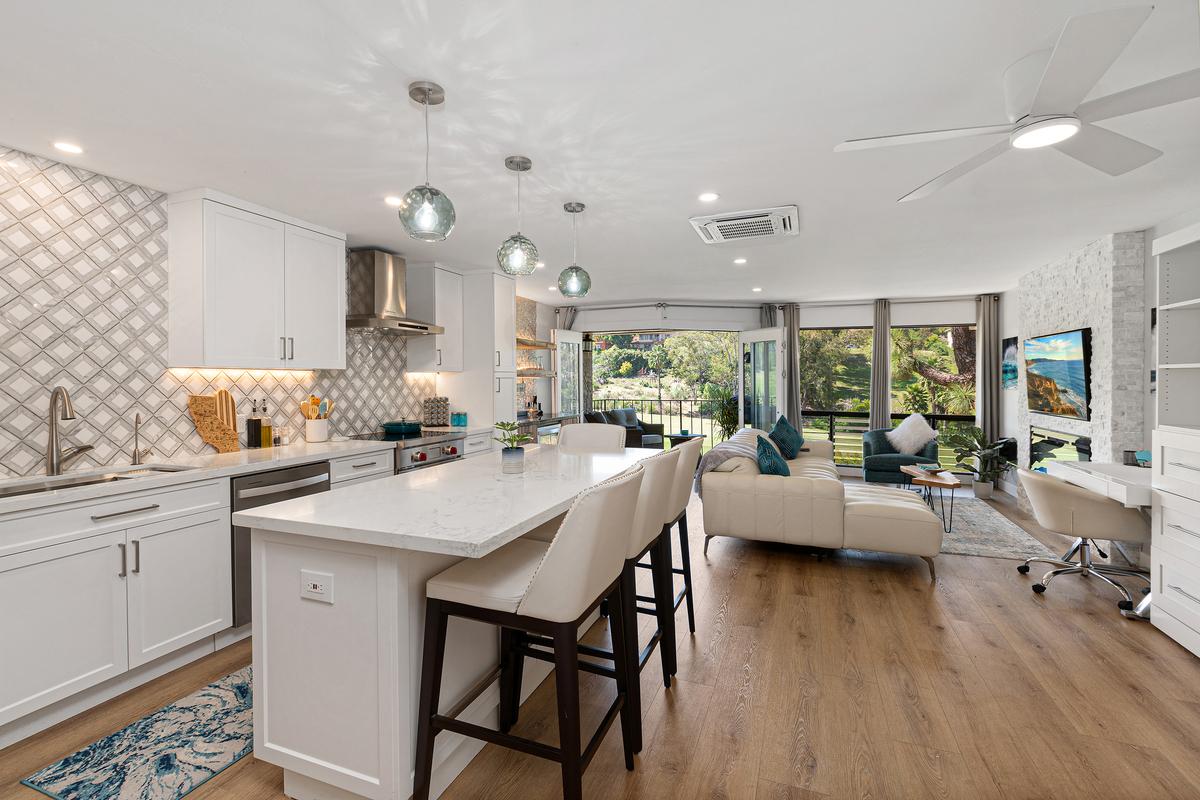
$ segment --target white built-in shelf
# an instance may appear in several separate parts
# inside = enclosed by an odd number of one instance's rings
[[[1200,309],[1200,297],[1195,299],[1179,301],[1159,306],[1157,310],[1162,311],[1184,309]]]
[[[1175,433],[1181,433],[1191,435],[1195,435],[1200,434],[1200,425],[1172,424],[1158,424],[1157,430]]]
[[[1181,363],[1179,364],[1159,364],[1157,369],[1200,369],[1200,363]]]

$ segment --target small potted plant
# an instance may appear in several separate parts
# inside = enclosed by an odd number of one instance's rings
[[[502,445],[502,472],[508,474],[518,474],[523,472],[524,466],[524,450],[522,445],[533,441],[531,437],[518,432],[518,422],[497,422],[494,427],[502,433],[494,439]]]
[[[955,449],[956,467],[974,474],[973,488],[976,497],[982,499],[991,498],[995,483],[1014,465],[1000,452],[1005,444],[1004,440],[988,443],[982,429],[974,427],[949,432],[944,438],[945,443]]]

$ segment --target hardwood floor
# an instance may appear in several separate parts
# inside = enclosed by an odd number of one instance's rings
[[[697,500],[690,512],[698,633],[693,637],[680,625],[678,681],[664,691],[656,655],[642,673],[645,747],[632,774],[623,769],[619,731],[612,729],[584,777],[586,798],[756,798],[763,800],[834,798],[950,798],[1200,798],[1200,662],[1149,625],[1119,617],[1112,593],[1081,579],[1057,581],[1046,596],[1035,596],[1013,561],[941,555],[934,585],[920,559],[848,551],[832,553],[716,538],[704,558],[702,516]],[[180,670],[0,753],[0,800],[43,797],[17,783],[24,775],[248,662],[247,642]],[[445,793],[445,798],[554,798],[560,793],[557,765],[489,745]],[[281,770],[248,757],[189,796],[241,800],[281,797]],[[553,680],[547,680],[524,706],[516,732],[554,744],[557,740]],[[612,695],[611,683],[584,673],[584,736],[593,729]],[[1033,524],[1012,506],[1000,509],[1025,527]],[[601,623],[588,636],[603,642],[607,632]]]

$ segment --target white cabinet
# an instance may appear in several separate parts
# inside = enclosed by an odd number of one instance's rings
[[[499,274],[493,274],[494,334],[496,353],[495,368],[497,372],[516,372],[516,340],[515,280]]]
[[[167,204],[170,266],[168,367],[189,367],[271,369],[345,368],[345,236],[209,190],[199,190],[170,196]]]
[[[489,272],[463,274],[463,369],[461,373],[441,373],[438,378],[438,392],[449,397],[453,409],[466,411],[470,428],[489,428],[494,421],[515,419],[516,332],[515,281],[511,277]]]
[[[392,447],[382,451],[355,455],[330,460],[330,472],[331,488],[388,477],[394,474],[395,448]]]
[[[121,567],[126,535],[121,530],[0,558],[0,652],[0,725],[124,672],[128,667],[126,589]]]
[[[495,386],[494,397],[494,422],[516,422],[515,395],[515,377],[511,375],[496,375],[494,379]]]
[[[127,531],[127,567],[129,667],[135,667],[229,627],[232,623],[230,516],[228,508],[133,528]]]
[[[434,264],[414,264],[407,268],[407,312],[412,318],[431,322],[444,328],[444,334],[411,337],[408,341],[408,367],[411,372],[461,372],[464,367],[464,332],[463,275]]]

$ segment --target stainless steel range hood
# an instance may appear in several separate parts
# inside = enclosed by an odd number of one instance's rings
[[[444,328],[434,324],[412,319],[407,316],[406,289],[406,263],[401,256],[374,249],[353,250],[348,255],[347,279],[349,290],[346,328],[374,328],[399,335],[444,334]]]

